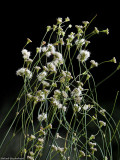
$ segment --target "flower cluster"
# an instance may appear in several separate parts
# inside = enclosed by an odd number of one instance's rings
[[[32,77],[32,73],[29,69],[25,68],[21,67],[23,68],[19,68],[21,69],[17,70],[16,75],[18,75],[24,77],[24,76],[29,79],[33,78]]]
[[[23,77],[24,83],[24,90],[19,96],[19,104],[23,96],[25,104],[20,111],[18,107],[18,115],[22,121],[22,131],[25,138],[24,143],[24,156],[27,155],[27,159],[33,160],[36,159],[42,159],[43,154],[46,154],[47,159],[51,159],[57,155],[58,155],[64,160],[70,160],[73,150],[73,159],[78,159],[82,157],[89,157],[92,159],[97,159],[95,154],[99,151],[101,151],[103,158],[107,160],[107,153],[110,155],[111,150],[107,147],[105,151],[103,151],[108,140],[105,136],[107,130],[112,128],[108,123],[108,116],[111,120],[107,111],[98,104],[96,87],[94,79],[91,73],[93,68],[98,66],[104,62],[99,63],[92,59],[92,53],[87,48],[90,43],[89,38],[96,34],[104,33],[108,34],[109,30],[108,29],[100,31],[96,26],[92,32],[86,35],[86,31],[90,24],[88,21],[83,21],[81,25],[75,25],[75,29],[74,32],[71,31],[73,26],[69,23],[66,28],[64,24],[69,22],[71,18],[67,17],[64,19],[59,17],[53,26],[47,26],[46,30],[46,34],[50,34],[49,41],[45,41],[46,36],[39,45],[41,46],[36,48],[36,53],[33,59],[29,59],[32,53],[25,48],[31,42],[29,38],[22,52],[22,54],[24,61],[23,67],[17,70],[16,74]],[[98,138],[100,138],[102,134],[103,148],[98,145]],[[64,147],[59,147],[58,140],[64,140]],[[93,132],[89,138],[88,134],[90,125],[95,128],[90,131]],[[50,143],[49,148],[49,152],[44,153],[46,144]],[[114,56],[112,59],[105,62],[110,62],[117,63],[117,62]],[[65,132],[64,136],[59,136],[60,128]],[[28,132],[31,125],[32,129],[32,133],[29,137]],[[53,33],[56,34],[56,39],[52,37]],[[38,126],[34,126],[36,120],[37,120]],[[36,116],[36,111],[38,111],[38,116]],[[120,68],[118,64],[117,71]],[[80,72],[76,74],[75,70]],[[74,69],[74,61],[76,61]],[[106,129],[104,134],[104,128]],[[110,129],[108,133],[111,133]],[[30,143],[31,147],[28,147]]]

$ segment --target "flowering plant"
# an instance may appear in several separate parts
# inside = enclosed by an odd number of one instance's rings
[[[119,145],[120,135],[118,128],[120,120],[117,125],[111,115],[104,108],[99,105],[97,97],[97,88],[100,84],[111,76],[120,69],[120,63],[112,74],[96,85],[94,78],[91,73],[92,69],[99,66],[105,62],[98,63],[94,60],[89,60],[92,53],[86,49],[90,43],[89,39],[96,34],[103,33],[110,34],[108,29],[99,31],[96,26],[90,34],[85,34],[90,24],[95,17],[89,22],[84,20],[81,25],[75,25],[76,32],[69,32],[73,26],[70,24],[66,26],[65,24],[71,20],[67,17],[63,22],[63,18],[58,18],[56,25],[48,26],[45,35],[42,40],[39,47],[36,48],[36,53],[31,60],[31,52],[26,49],[27,45],[32,42],[29,38],[22,51],[23,58],[24,62],[22,67],[16,71],[17,75],[22,77],[24,82],[23,86],[19,94],[17,99],[5,118],[1,123],[0,128],[2,127],[6,119],[14,108],[16,111],[16,115],[0,146],[1,150],[4,142],[12,127],[15,125],[14,132],[10,141],[18,134],[21,134],[20,139],[20,150],[16,153],[15,157],[20,156],[30,160],[41,159],[50,160],[58,158],[62,160],[80,160],[85,159],[98,160],[100,156],[102,160],[112,159],[112,142],[114,138]],[[107,62],[111,62],[116,63],[115,56]],[[56,38],[52,44],[51,40],[54,33]],[[48,41],[45,41],[46,35],[50,34]],[[5,151],[4,149],[1,153],[2,156]],[[116,98],[117,100],[118,93],[117,92]],[[91,127],[95,129],[91,131]],[[21,125],[18,127],[18,122]],[[77,61],[74,64],[73,61]]]

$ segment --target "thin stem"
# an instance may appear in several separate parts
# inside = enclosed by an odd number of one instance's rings
[[[96,87],[97,88],[99,86],[104,82],[114,75],[118,70],[117,69],[114,71],[104,79],[97,84]]]

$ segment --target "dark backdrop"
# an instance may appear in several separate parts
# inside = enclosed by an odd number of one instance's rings
[[[109,36],[102,34],[91,39],[90,50],[92,54],[91,58],[94,58],[100,62],[103,60],[107,60],[112,58],[114,55],[119,63],[120,59],[119,52],[119,11],[118,4],[110,2],[109,3],[105,2],[96,3],[76,1],[65,3],[57,1],[55,2],[47,2],[41,1],[43,2],[31,2],[21,3],[17,2],[12,4],[11,2],[6,4],[4,2],[2,5],[3,9],[1,12],[1,26],[0,24],[1,30],[1,61],[0,65],[1,69],[1,99],[3,103],[11,96],[21,88],[21,79],[17,77],[15,73],[18,68],[22,66],[23,60],[22,62],[21,50],[23,46],[24,46],[26,42],[26,38],[30,38],[33,42],[30,49],[34,52],[36,47],[39,46],[41,40],[44,34],[47,25],[51,25],[56,23],[56,17],[70,17],[72,24],[81,24],[82,20],[86,20],[90,21],[97,13],[97,16],[91,26],[91,30],[95,26],[100,29],[109,28],[110,32]],[[119,73],[118,73],[109,80],[110,81],[105,82],[104,91],[109,89],[109,96],[112,96],[112,92],[116,92],[116,90],[119,90]],[[103,75],[103,78],[115,69],[116,65],[112,64],[105,64],[101,69],[97,76],[96,75],[96,80],[101,80]],[[106,92],[102,93],[106,95]],[[103,91],[101,87],[101,92]]]

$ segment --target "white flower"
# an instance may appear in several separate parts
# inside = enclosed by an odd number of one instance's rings
[[[81,156],[79,157],[84,157],[85,155],[84,151],[80,150],[79,155]]]
[[[50,62],[48,64],[47,62],[47,67],[49,71],[54,72],[56,72],[56,65],[55,67],[54,63]]]
[[[60,44],[63,45],[64,45],[64,43],[63,38],[60,38]]]
[[[107,28],[106,30],[102,30],[102,32],[106,33],[108,35],[109,33],[109,29]]]
[[[54,91],[54,93],[53,97],[57,99],[59,99],[61,95],[61,91],[57,89],[57,90]]]
[[[71,72],[62,70],[61,75],[62,73],[62,76],[69,78],[74,78],[71,76]]]
[[[58,109],[62,109],[65,113],[66,111],[66,107],[64,106],[58,101],[58,104],[56,105]]]
[[[82,87],[83,85],[84,84],[80,81],[75,81],[79,84],[77,85]]]
[[[54,106],[58,106],[59,105],[59,101],[54,98],[52,99],[52,103]]]
[[[60,153],[64,152],[64,148],[58,147],[57,146],[57,151],[62,152]]]
[[[58,99],[57,101],[54,97],[52,103],[54,106],[61,106],[59,105],[60,103]]]
[[[85,104],[83,107],[83,110],[88,110],[89,107],[90,106]]]
[[[57,24],[62,23],[62,18],[58,17],[60,18],[57,18],[57,23],[59,23]]]
[[[58,147],[57,150],[58,151],[62,153],[64,150],[64,148]]]
[[[53,62],[55,66],[57,66],[63,64],[63,60],[64,61],[61,53],[59,52],[54,52],[53,55],[54,55],[54,59]]]
[[[72,28],[72,25],[70,23],[68,27],[71,28]]]
[[[70,41],[71,41],[75,38],[74,34],[69,34],[71,35],[68,35]]]
[[[40,81],[44,79],[47,75],[47,73],[48,72],[44,71],[40,73],[39,74],[37,78],[38,78],[38,81]]]
[[[62,138],[59,134],[58,132],[56,135],[57,140],[58,138]]]
[[[108,160],[107,156],[106,155],[104,160]]]
[[[59,52],[54,52],[53,54],[55,59],[62,60],[62,54]]]
[[[47,32],[50,31],[51,27],[52,26],[47,26]]]
[[[52,128],[52,124],[49,124],[48,126],[51,130]]]
[[[77,97],[75,96],[80,96],[82,92],[81,91],[79,88],[75,88],[71,93],[72,96]]]
[[[48,82],[43,80],[42,83],[44,87],[49,87],[50,85]]]
[[[67,98],[68,96],[68,94],[64,91],[62,91],[62,94],[64,98]]]
[[[34,154],[31,150],[30,152],[30,156],[34,156],[35,152]]]
[[[82,92],[83,90],[83,89],[81,85],[79,85],[78,87]]]
[[[90,147],[92,147],[96,146],[96,143],[90,142],[89,143]]]
[[[61,72],[62,76],[66,77],[66,71],[62,70]]]
[[[27,159],[29,160],[33,160],[35,159],[31,156],[27,156]]]
[[[36,50],[37,53],[41,53],[42,49],[41,47],[37,47]]]
[[[45,92],[44,92],[40,90],[38,91],[37,92],[37,96],[39,101],[43,101],[46,97],[45,96]]]
[[[65,89],[68,91],[70,91],[70,87],[69,86],[65,86]]]
[[[91,68],[96,67],[98,67],[98,62],[96,62],[93,60],[90,61],[91,65]]]
[[[51,150],[57,151],[57,147],[54,145],[53,144],[51,148],[53,149]]]
[[[59,60],[58,59],[54,59],[53,62],[54,65],[57,66],[59,65]]]
[[[32,140],[36,138],[34,135],[31,135],[30,138]]]
[[[47,48],[51,53],[55,53],[55,49],[56,50],[53,44],[49,44],[48,43]]]
[[[44,46],[44,48],[43,46],[41,50],[43,51],[41,52],[46,52],[47,50],[48,49]]]
[[[39,101],[39,97],[37,96],[33,96],[34,103],[37,103]]]
[[[26,59],[24,60],[29,59],[30,55],[30,52],[29,52],[25,49],[22,50],[23,58]]]
[[[106,122],[100,120],[99,122],[101,127],[104,126],[106,126]]]
[[[80,52],[77,57],[78,61],[84,62],[87,61],[87,60],[90,56],[90,52],[86,50],[80,50]]]
[[[53,31],[55,31],[57,27],[58,26],[53,24]]]
[[[45,55],[48,57],[52,56],[51,55],[51,52],[49,51],[47,51]]]
[[[113,57],[110,61],[110,62],[117,63],[117,61],[115,57]]]
[[[91,135],[90,138],[90,140],[95,139],[95,135]]]
[[[36,149],[41,150],[43,147],[43,145],[35,145]]]
[[[104,117],[105,115],[106,110],[105,109],[102,109],[99,111]]]
[[[65,113],[67,108],[65,106],[64,105],[62,108]]]
[[[67,22],[71,20],[69,19],[71,18],[67,17],[65,18],[65,22]]]
[[[21,68],[17,70],[16,73],[17,77],[19,75],[20,76],[24,76],[25,74],[25,68]]]
[[[47,114],[45,113],[40,114],[38,116],[38,120],[41,121],[48,119],[47,118]]]
[[[115,56],[114,58],[113,56],[113,62],[116,63],[117,63]]]
[[[53,44],[48,44],[47,47],[43,48],[43,52],[46,52],[46,56],[49,57],[54,53],[55,53],[55,46],[54,48]]]
[[[79,112],[81,109],[80,105],[79,107],[78,104],[74,104],[74,110],[75,112]]]
[[[82,98],[83,97],[78,96],[74,97],[75,104],[76,103],[80,104],[79,103],[81,102]]]
[[[62,107],[62,104],[59,103],[57,107],[59,108],[57,109],[62,109],[63,105]]]
[[[46,132],[42,129],[41,128],[39,132],[40,134],[41,135],[46,135]]]
[[[44,139],[42,138],[38,138],[38,142],[43,143],[44,141]]]
[[[85,39],[84,40],[83,38],[79,40],[78,38],[75,42],[75,44],[79,47],[80,47],[84,45],[85,43]]]
[[[39,66],[35,66],[35,70],[38,72],[41,68]]]
[[[47,72],[48,72],[48,68],[45,66],[43,66],[43,70]]]
[[[85,26],[89,24],[89,22],[87,21],[82,21],[82,22]]]
[[[62,77],[60,78],[60,82],[70,81],[70,79],[74,78],[72,77],[70,72],[68,71],[64,71],[63,69],[61,73]]]
[[[29,79],[33,78],[32,77],[32,72],[28,69],[23,67],[21,68],[16,71],[16,75],[18,76],[18,75],[23,77],[24,76],[25,76]]]
[[[29,59],[25,59],[25,61],[27,64],[31,64],[33,61],[30,57]]]
[[[54,59],[53,62],[55,66],[57,66],[63,64],[64,60],[63,57],[62,59],[58,60],[60,59]]]
[[[60,95],[61,93],[61,91],[57,89],[57,90],[54,91],[54,95]]]
[[[29,92],[27,95],[28,99],[32,99],[33,97]]]
[[[97,148],[90,147],[92,148],[90,148],[92,151],[93,154],[96,150],[97,152]]]
[[[30,52],[29,52],[25,49],[22,50],[23,58],[24,59],[26,60],[29,59],[30,55]]]
[[[94,33],[99,34],[99,31],[97,27],[94,28]]]
[[[51,85],[53,86],[51,87],[57,87],[57,83],[55,82],[54,81]]]
[[[29,70],[27,69],[26,68],[25,73],[28,79],[31,79],[32,77],[32,72]]]
[[[50,92],[50,90],[44,89],[44,92],[42,92],[46,95],[48,95]]]
[[[60,80],[61,83],[64,83],[66,79],[66,77],[61,77]]]

